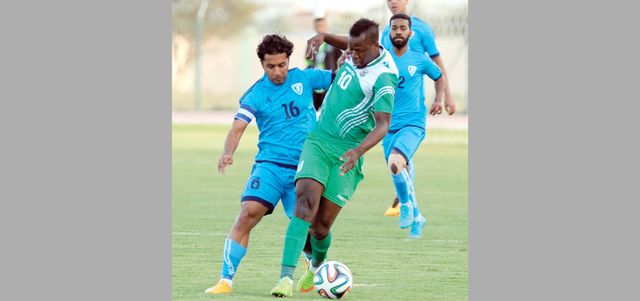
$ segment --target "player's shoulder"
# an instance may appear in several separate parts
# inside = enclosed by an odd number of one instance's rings
[[[263,77],[256,81],[240,98],[239,102],[242,103],[246,103],[250,102],[254,95],[259,94],[260,94],[260,89],[263,84],[265,80],[265,78]]]
[[[412,30],[420,32],[426,31],[431,32],[433,32],[433,30],[431,26],[426,22],[412,15],[411,17],[412,19]]]

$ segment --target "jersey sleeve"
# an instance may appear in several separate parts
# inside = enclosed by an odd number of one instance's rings
[[[383,72],[378,78],[374,84],[372,89],[374,100],[373,111],[388,113],[392,113],[393,111],[395,88],[397,85],[398,78],[397,74],[388,72]]]
[[[241,119],[249,124],[255,117],[257,113],[256,107],[253,100],[252,94],[253,93],[249,92],[241,97],[240,101],[240,106],[234,118],[235,119]]]
[[[419,28],[422,40],[422,45],[427,53],[431,58],[435,57],[439,55],[439,50],[437,46],[436,38],[432,28],[427,23],[421,22]]]
[[[435,81],[436,80],[442,76],[442,72],[440,68],[435,63],[431,58],[424,54],[421,54],[423,63],[422,74],[426,74],[430,78]]]
[[[332,72],[329,70],[324,70],[308,68],[302,71],[306,74],[307,79],[313,90],[328,90],[331,84],[332,80]]]

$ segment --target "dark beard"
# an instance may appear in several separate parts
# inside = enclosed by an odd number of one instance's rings
[[[408,42],[408,38],[406,39],[403,38],[402,42],[398,42],[394,39],[391,39],[392,45],[397,48],[403,48]]]

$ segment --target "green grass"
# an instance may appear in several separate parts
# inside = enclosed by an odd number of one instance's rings
[[[409,229],[398,228],[398,218],[382,216],[394,196],[394,188],[379,144],[365,154],[364,179],[359,185],[355,194],[343,209],[332,227],[333,239],[328,259],[344,262],[353,272],[355,285],[344,300],[468,300],[468,294],[468,132],[459,130],[428,130],[425,140],[414,156],[416,175],[416,192],[420,208],[427,220],[422,239],[412,240],[407,239]],[[284,236],[288,222],[280,205],[252,231],[248,251],[238,268],[232,294],[216,295],[204,294],[204,290],[219,281],[224,240],[240,208],[240,196],[257,151],[258,130],[255,126],[248,127],[234,156],[234,164],[228,167],[225,176],[217,173],[217,161],[221,154],[229,126],[197,125],[173,125],[172,194],[172,300],[274,300],[269,291],[279,278]],[[294,293],[293,299],[323,299],[316,292],[306,294]],[[304,261],[301,257],[295,276],[295,282],[303,273]]]

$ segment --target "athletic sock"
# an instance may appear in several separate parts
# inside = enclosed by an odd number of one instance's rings
[[[281,278],[288,277],[293,280],[293,273],[295,270],[300,254],[303,250],[306,240],[310,223],[298,218],[294,216],[292,217],[287,229],[285,237],[283,255],[281,270]]]
[[[392,175],[392,178],[396,189],[396,193],[398,197],[399,201],[399,203],[403,206],[408,206],[410,201],[409,193],[407,185],[406,174],[406,170],[403,169],[403,170],[400,174],[396,175]]]
[[[232,279],[236,272],[240,262],[245,255],[247,251],[247,249],[234,241],[228,238],[225,241],[225,245],[223,253],[222,279],[228,280],[229,285],[232,286]]]
[[[330,231],[329,234],[326,238],[321,240],[316,240],[312,235],[311,240],[312,252],[313,258],[312,265],[316,264],[318,266],[313,266],[316,268],[326,259],[328,250],[330,246],[331,242],[331,238],[332,236]]]
[[[412,211],[414,221],[419,221],[421,220],[421,216],[420,212],[418,208],[417,200],[415,194],[414,186],[414,182],[415,172],[413,166],[413,161],[411,158],[408,168],[409,168],[409,172],[408,173],[410,181],[407,186],[408,186],[408,190],[410,199],[413,205],[413,213]]]

